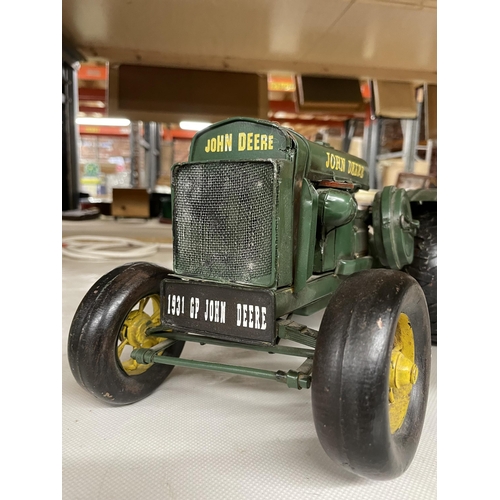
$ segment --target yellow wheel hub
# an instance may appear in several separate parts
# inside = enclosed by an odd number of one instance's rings
[[[128,375],[138,375],[144,372],[152,366],[152,364],[145,365],[137,363],[138,362],[130,357],[130,351],[134,348],[150,348],[166,339],[158,337],[146,337],[146,333],[147,329],[160,325],[160,299],[158,295],[150,295],[140,300],[129,313],[120,330],[117,348],[117,355],[122,367]]]
[[[390,373],[389,377],[389,417],[391,434],[394,434],[402,425],[406,416],[409,405],[412,387],[416,383],[418,376],[418,368],[414,361],[415,359],[415,352],[413,331],[408,316],[402,312],[398,320],[391,359]]]

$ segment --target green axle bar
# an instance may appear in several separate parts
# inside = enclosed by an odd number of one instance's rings
[[[154,363],[223,372],[272,380],[285,384],[289,387],[299,389],[310,388],[314,350],[287,346],[269,346],[238,344],[202,336],[170,331],[166,331],[161,327],[148,330],[148,335],[162,336],[168,335],[168,339],[148,349],[142,348],[131,351],[131,357],[141,364],[147,364]],[[174,344],[177,341],[189,341],[198,343],[240,348],[279,354],[302,357],[307,358],[297,370],[289,370],[285,372],[281,370],[275,371],[210,362],[168,356],[159,353]]]
[[[233,347],[251,350],[262,351],[277,354],[311,358],[314,356],[314,350],[294,347],[277,345],[273,346],[259,345],[254,345],[238,343],[223,340],[219,340],[209,337],[178,332],[167,330],[163,327],[157,327],[148,330],[146,334],[148,336],[168,337],[169,340],[190,341],[202,344],[216,345],[226,347]]]

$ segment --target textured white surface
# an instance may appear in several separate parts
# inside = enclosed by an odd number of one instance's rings
[[[100,263],[74,261],[64,257],[62,267],[62,499],[67,500],[180,499],[184,500],[337,499],[393,500],[432,499],[437,497],[436,430],[436,387],[437,347],[432,347],[433,365],[427,414],[421,441],[412,465],[403,476],[393,481],[375,482],[356,477],[336,466],[326,455],[317,438],[312,417],[310,390],[297,391],[270,381],[228,374],[177,367],[157,391],[144,400],[126,407],[106,406],[79,386],[71,374],[66,353],[67,336],[73,315],[84,294],[97,279],[126,260]],[[183,357],[277,370],[297,368],[303,360],[237,349],[229,353],[222,347],[186,344]],[[163,250],[148,260],[171,268],[171,251]],[[319,328],[321,312],[308,318],[297,318],[314,328]]]

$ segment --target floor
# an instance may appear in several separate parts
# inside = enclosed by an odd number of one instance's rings
[[[149,397],[132,405],[121,407],[107,406],[80,387],[73,377],[67,361],[67,336],[74,313],[85,293],[97,279],[120,264],[134,260],[144,260],[172,267],[171,227],[158,221],[120,221],[99,219],[88,221],[63,221],[63,242],[72,243],[76,237],[112,236],[140,241],[150,255],[138,259],[115,255],[109,260],[84,260],[73,256],[62,256],[62,489],[63,500],[163,499],[199,500],[324,499],[385,499],[432,499],[437,497],[437,377],[437,347],[432,348],[433,362],[428,408],[421,441],[412,465],[400,478],[391,481],[375,482],[352,475],[332,463],[321,447],[314,428],[309,390],[290,390],[284,385],[261,379],[176,367],[168,379]],[[229,362],[224,347],[192,345],[185,346],[183,357],[276,370],[294,368],[286,357],[235,349]],[[304,320],[310,327],[318,329],[322,315],[322,311]]]

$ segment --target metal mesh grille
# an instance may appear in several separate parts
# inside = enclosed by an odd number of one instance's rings
[[[273,234],[273,210],[277,202],[277,195],[274,188],[274,165],[269,162],[216,162],[200,164],[187,164],[175,169],[173,177],[174,201],[173,226],[174,238],[174,267],[177,274],[221,281],[252,283],[272,274]]]

